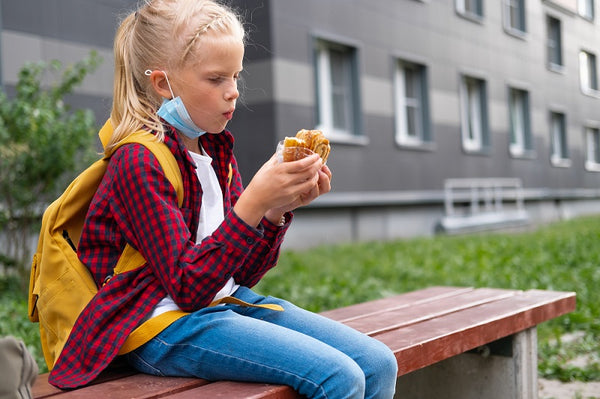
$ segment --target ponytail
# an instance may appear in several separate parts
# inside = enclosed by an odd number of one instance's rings
[[[135,48],[132,44],[136,19],[136,13],[131,13],[122,22],[116,34],[114,42],[114,73],[113,104],[110,118],[114,131],[105,149],[105,153],[130,134],[143,128],[158,131],[157,137],[161,142],[164,137],[164,128],[155,112],[157,107],[157,101],[148,95],[152,93],[145,84],[146,88],[140,83],[144,78],[143,71],[136,67],[137,63],[133,52]]]

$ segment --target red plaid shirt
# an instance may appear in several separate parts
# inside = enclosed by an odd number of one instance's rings
[[[169,294],[182,310],[192,312],[208,305],[230,277],[234,277],[237,283],[250,287],[256,284],[268,270],[276,265],[282,240],[287,227],[279,228],[265,219],[257,229],[248,226],[231,210],[243,189],[233,150],[233,136],[227,131],[220,134],[205,134],[200,139],[203,148],[213,159],[212,163],[224,195],[225,220],[211,236],[205,238],[199,246],[195,244],[202,194],[194,163],[175,133],[171,131],[165,136],[165,142],[175,157],[182,172],[184,195],[183,207],[179,208],[176,193],[153,154],[142,145],[130,144],[119,148],[112,157],[102,182],[90,206],[79,245],[79,258],[89,267],[99,287],[110,274],[127,242],[142,254],[147,261],[146,266],[114,277],[98,292],[79,317],[49,377],[49,382],[60,388],[75,388],[91,382],[117,355],[119,349],[133,330],[163,297]],[[233,170],[231,185],[228,181],[230,163]]]

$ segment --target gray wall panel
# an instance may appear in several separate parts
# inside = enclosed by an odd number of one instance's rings
[[[92,46],[111,47],[114,34],[119,18],[123,13],[133,9],[137,2],[136,0],[98,0],[92,1],[70,0],[2,0],[2,19],[3,29],[9,29],[62,40],[88,44]]]

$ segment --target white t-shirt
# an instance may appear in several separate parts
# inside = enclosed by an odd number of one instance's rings
[[[202,149],[203,155],[192,152],[189,153],[196,165],[197,176],[202,187],[202,204],[200,212],[196,243],[200,243],[204,238],[212,234],[224,220],[223,201],[223,196],[215,171],[211,165],[212,159]],[[155,317],[162,313],[173,310],[179,310],[179,308],[170,296],[166,296],[155,307],[150,317]],[[225,285],[214,297],[213,301],[233,294],[238,287],[233,278],[230,278]]]

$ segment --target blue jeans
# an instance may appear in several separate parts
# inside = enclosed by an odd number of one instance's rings
[[[129,363],[141,372],[163,376],[197,377],[209,380],[229,380],[248,381],[288,385],[309,398],[393,398],[397,373],[397,363],[394,355],[386,345],[342,324],[305,310],[278,298],[260,296],[248,288],[240,287],[234,296],[252,304],[277,303],[285,308],[284,312],[226,304],[202,309],[180,319],[144,345],[127,355]]]

